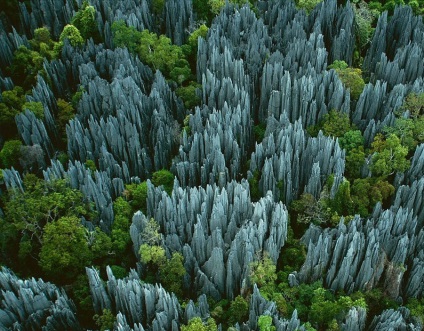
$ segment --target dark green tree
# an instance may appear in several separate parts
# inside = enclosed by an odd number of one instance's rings
[[[0,151],[0,162],[1,160],[0,166],[4,168],[17,167],[15,166],[19,164],[19,159],[21,154],[21,150],[22,144],[20,140],[10,140],[5,143],[3,147]]]

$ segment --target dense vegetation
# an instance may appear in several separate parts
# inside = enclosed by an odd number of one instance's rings
[[[0,289],[0,325],[2,329],[39,330],[91,329],[144,330],[353,330],[422,329],[424,322],[424,128],[424,1],[359,1],[275,0],[269,1],[223,0],[5,0],[0,3]]]

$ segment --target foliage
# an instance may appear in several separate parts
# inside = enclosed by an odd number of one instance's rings
[[[342,320],[349,309],[353,307],[361,307],[367,309],[366,301],[362,298],[355,300],[348,296],[340,296],[336,301],[329,291],[322,288],[314,289],[314,294],[312,300],[312,304],[310,310],[309,321],[321,329],[324,325],[328,331],[331,325],[334,329],[334,322],[338,320]],[[336,326],[337,328],[337,321]]]
[[[189,321],[187,325],[181,325],[181,331],[217,331],[218,329],[215,322],[212,318],[210,318],[204,323],[200,317],[194,317]]]
[[[143,30],[141,33],[138,48],[138,54],[141,60],[155,70],[160,70],[164,75],[169,74],[176,65],[177,61],[183,58],[183,53],[181,47],[171,44],[171,40],[167,37],[163,35],[158,36],[154,33],[152,33],[147,30]]]
[[[233,325],[237,323],[240,323],[248,318],[249,308],[249,304],[246,299],[239,295],[231,302],[229,310],[229,315],[228,324]]]
[[[353,68],[347,67],[347,64],[343,64],[342,61],[337,60],[333,64],[328,66],[328,69],[334,69],[337,73],[340,79],[346,88],[350,90],[350,94],[353,100],[358,100],[359,97],[365,85],[365,83],[362,77],[362,73],[361,69],[357,68]]]
[[[253,132],[255,137],[255,141],[259,143],[262,142],[265,135],[266,129],[266,125],[261,123],[262,124],[255,125],[253,128]]]
[[[202,38],[206,39],[207,34],[209,28],[204,24],[202,24],[195,30],[191,33],[188,39],[188,45],[190,46],[191,54],[196,55],[197,55],[198,45],[198,38]]]
[[[32,112],[38,119],[43,119],[44,117],[44,108],[41,102],[36,102],[32,101],[30,102],[25,102],[23,106],[22,107],[22,111],[28,110]]]
[[[422,325],[424,325],[424,300],[423,298],[419,299],[415,298],[409,298],[407,303],[406,306],[410,311],[412,316]]]
[[[251,178],[248,179],[250,190],[251,200],[253,201],[257,201],[261,198],[261,194],[259,186],[260,174],[259,170],[256,170]]]
[[[152,9],[153,13],[158,15],[162,13],[164,9],[165,4],[165,0],[152,0]]]
[[[183,294],[182,290],[183,284],[183,277],[186,273],[183,263],[184,259],[182,255],[178,252],[174,252],[171,258],[165,262],[163,266],[160,269],[159,277],[162,284],[167,290],[167,291],[175,293],[177,296],[181,297]]]
[[[276,269],[275,265],[269,256],[267,252],[263,252],[262,256],[259,256],[256,261],[251,262],[250,267],[250,271],[249,276],[251,284],[256,284],[261,291],[262,295],[266,297],[272,294],[274,290],[275,286],[275,282],[277,278]]]
[[[139,184],[130,184],[126,185],[126,189],[125,193],[127,196],[130,202],[131,207],[134,212],[140,210],[142,210],[146,215],[147,211],[147,205],[146,201],[147,197],[147,182],[145,181]]]
[[[396,135],[390,134],[386,139],[382,134],[377,134],[372,144],[372,150],[374,153],[372,157],[372,162],[370,168],[374,175],[385,177],[389,176],[397,172],[402,172],[408,169],[409,165],[409,161],[406,159],[408,152],[408,148],[401,145],[400,139]]]
[[[405,99],[404,103],[401,108],[401,112],[398,113],[393,126],[387,127],[383,130],[387,134],[395,134],[400,140],[402,145],[408,148],[409,151],[413,151],[417,145],[424,142],[424,93],[417,94],[415,93],[410,93]]]
[[[12,64],[9,68],[10,73],[13,78],[15,83],[21,86],[26,91],[31,89],[33,85],[35,85],[37,79],[37,75],[42,72],[43,68],[43,64],[44,58],[38,52],[31,50],[24,46],[20,46],[14,53],[14,56]],[[16,108],[21,109],[22,104],[21,106]]]
[[[190,67],[188,61],[184,59],[180,59],[176,61],[175,66],[171,71],[169,75],[170,78],[174,81],[180,86],[191,78],[192,75]]]
[[[84,40],[78,28],[71,24],[67,24],[64,28],[59,38],[59,42],[55,45],[54,50],[57,58],[60,54],[64,45],[65,39],[66,41],[67,39],[71,46],[76,47],[82,46],[84,44]]]
[[[55,56],[54,48],[56,44],[51,38],[50,32],[47,27],[42,27],[34,30],[34,38],[29,41],[32,50],[37,52],[43,57],[51,61]]]
[[[131,244],[131,238],[129,232],[130,226],[130,222],[132,211],[130,204],[126,200],[119,196],[114,202],[113,207],[115,215],[111,233],[112,247],[115,253],[119,256],[127,250]]]
[[[140,257],[141,262],[145,264],[149,264],[155,268],[156,269],[164,264],[166,260],[165,250],[162,246],[154,245],[142,244],[140,247],[139,251]]]
[[[373,27],[378,16],[378,11],[374,10],[371,10],[367,2],[361,1],[355,6],[353,6],[355,14],[355,24],[356,47],[361,57],[364,56],[368,46],[370,44],[372,36],[374,30]]]
[[[200,105],[201,100],[197,94],[197,90],[201,87],[200,85],[194,82],[192,82],[187,86],[182,86],[176,89],[176,94],[183,100],[185,108],[188,109],[192,109],[196,106]]]
[[[84,273],[80,273],[76,278],[74,282],[72,283],[70,295],[72,299],[76,304],[78,312],[79,318],[82,322],[86,322],[91,323],[94,313],[93,304],[87,275]]]
[[[272,326],[272,317],[268,315],[260,315],[258,319],[258,326],[260,331],[274,331],[276,330],[275,326]]]
[[[10,137],[16,134],[15,116],[20,113],[22,107],[25,103],[25,96],[23,88],[16,85],[13,89],[14,90],[4,91],[1,93],[0,112],[0,126],[1,134],[6,137]]]
[[[156,186],[163,186],[164,190],[170,195],[171,195],[173,187],[174,181],[174,175],[169,171],[165,169],[164,169],[157,171],[152,174],[152,183]]]
[[[225,0],[208,0],[208,4],[212,13],[212,14],[217,15],[219,14],[221,10],[225,5]]]
[[[0,165],[5,168],[9,168],[18,164],[18,160],[19,160],[22,143],[20,140],[8,140],[10,141],[6,141],[3,147],[0,151]]]
[[[382,202],[387,199],[393,194],[395,190],[393,186],[388,182],[380,178],[374,178],[370,178],[360,179],[361,178],[355,179],[351,188],[351,197],[354,207],[354,211],[362,216],[366,216],[370,214],[374,207],[377,202]]]
[[[308,193],[303,193],[298,200],[294,200],[291,205],[291,209],[297,213],[296,222],[303,224],[320,224],[325,223],[329,220],[330,216],[328,212],[327,207],[323,199],[316,200],[312,194]]]
[[[115,317],[109,309],[103,309],[102,314],[100,315],[95,314],[93,318],[96,324],[96,325],[100,327],[100,331],[112,330],[114,326],[115,321]]]
[[[66,143],[67,139],[66,134],[66,124],[68,124],[70,120],[74,118],[76,113],[75,109],[74,108],[71,103],[69,103],[64,100],[60,98],[57,101],[57,106],[58,110],[56,118],[56,121],[58,129],[59,136],[61,137],[63,143]]]
[[[126,277],[127,277],[128,273],[126,269],[120,266],[116,265],[114,265],[110,266],[111,269],[113,274],[116,279],[122,279]]]
[[[40,254],[40,266],[47,276],[61,283],[74,279],[77,275],[81,273],[83,269],[91,260],[91,255],[85,234],[85,230],[80,221],[77,217],[63,217],[55,222],[48,223],[44,228],[42,239],[42,244]]]
[[[31,174],[27,174],[23,180],[25,191],[14,190],[10,190],[5,198],[4,203],[5,218],[0,227],[2,232],[1,242],[2,248],[2,254],[8,258],[4,260],[9,265],[14,267],[18,272],[26,272],[30,267],[37,271],[38,265],[37,261],[43,240],[44,229],[47,224],[55,222],[61,218],[70,218],[84,216],[88,219],[95,217],[89,204],[85,202],[81,192],[70,188],[65,180],[58,180],[46,182]]]
[[[299,9],[303,9],[308,13],[310,13],[315,7],[315,6],[321,2],[321,0],[297,0],[296,3],[296,4]]]
[[[112,25],[113,40],[115,47],[127,47],[130,52],[135,53],[137,52],[137,49],[141,39],[141,32],[137,31],[134,27],[127,27],[123,20],[118,20],[120,21],[115,21]]]
[[[85,40],[92,38],[96,42],[100,42],[100,37],[95,16],[96,14],[95,8],[93,6],[89,5],[88,1],[85,0],[82,6],[74,16],[71,21],[71,24],[75,26],[79,30],[81,37]]]

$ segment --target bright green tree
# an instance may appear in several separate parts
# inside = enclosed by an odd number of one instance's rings
[[[75,47],[75,46],[79,46],[83,44],[85,42],[84,41],[78,28],[71,24],[67,24],[64,28],[59,38],[59,42],[64,42],[65,39],[68,39],[71,45]]]
[[[23,106],[22,107],[22,111],[28,110],[32,112],[37,118],[42,119],[44,118],[44,108],[42,103],[40,102],[36,102],[33,101],[29,102],[25,102]]]
[[[256,284],[261,291],[261,294],[267,297],[271,296],[275,289],[275,282],[277,278],[276,269],[275,265],[269,256],[267,252],[264,252],[260,258],[255,261],[251,262],[250,267],[250,272],[249,276],[251,284]]]
[[[112,226],[111,236],[112,240],[113,249],[117,255],[123,254],[129,247],[131,242],[131,238],[129,233],[130,225],[130,221],[132,214],[132,210],[130,205],[124,198],[120,197],[115,200],[113,205],[115,217],[114,222]]]
[[[170,39],[163,35],[158,36],[154,33],[152,33],[147,30],[143,30],[140,36],[141,36],[138,48],[138,54],[143,62],[149,65],[154,70],[160,70],[165,76],[169,76],[169,74],[175,66],[178,60],[183,58],[182,48],[172,44]]]
[[[258,326],[260,331],[274,331],[276,330],[275,326],[272,325],[272,317],[268,315],[260,315],[258,319]]]
[[[365,85],[365,83],[362,77],[362,73],[361,69],[348,67],[346,63],[343,61],[336,60],[332,65],[328,66],[328,69],[334,69],[337,73],[340,79],[347,89],[349,89],[352,100],[358,100],[359,97]]]
[[[73,279],[82,272],[84,267],[88,265],[91,260],[91,254],[85,234],[85,230],[80,221],[77,217],[63,217],[55,222],[48,223],[45,227],[42,239],[42,244],[40,254],[40,266],[47,276],[56,281],[62,283]]]
[[[190,35],[188,39],[188,45],[190,46],[191,52],[191,53],[195,55],[197,54],[198,44],[198,38],[200,37],[206,39],[206,37],[208,32],[208,28],[205,24],[201,24],[199,28],[193,31]]]
[[[408,148],[403,146],[402,145],[400,140],[396,135],[390,134],[386,139],[382,134],[377,134],[372,144],[372,150],[374,153],[372,157],[372,162],[370,168],[373,173],[378,176],[386,177],[398,172],[402,172],[408,169],[409,165],[409,161],[407,160]]]
[[[215,322],[212,318],[210,318],[204,323],[200,317],[196,317],[191,319],[188,323],[188,325],[181,325],[181,331],[216,331],[218,330]]]
[[[94,7],[90,5],[88,1],[85,0],[82,6],[71,20],[71,24],[75,26],[79,30],[81,35],[84,40],[91,38],[96,42],[100,41],[100,37],[95,16],[96,16],[96,12]]]

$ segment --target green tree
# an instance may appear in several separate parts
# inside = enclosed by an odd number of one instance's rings
[[[260,331],[274,331],[276,330],[275,326],[272,325],[272,317],[268,315],[260,315],[258,319],[258,326]]]
[[[359,179],[355,179],[351,188],[351,197],[355,212],[365,217],[371,213],[374,207],[377,202],[383,202],[389,198],[393,194],[395,190],[393,186],[388,182],[380,178],[372,178]]]
[[[223,7],[225,6],[225,0],[208,0],[208,4],[210,8],[210,10],[214,15],[218,15]]]
[[[152,183],[156,186],[163,186],[163,187],[168,194],[171,195],[173,187],[174,181],[174,175],[169,171],[165,169],[164,169],[157,171],[152,174]]]
[[[229,317],[228,321],[230,325],[233,325],[237,323],[242,324],[240,323],[244,321],[247,319],[249,311],[249,305],[246,299],[245,299],[241,296],[239,295],[231,302],[229,310]]]
[[[141,60],[148,65],[154,70],[160,70],[167,77],[175,66],[178,60],[183,58],[182,48],[172,44],[170,39],[163,35],[158,36],[154,33],[151,33],[147,30],[142,30],[138,50],[138,54]]]
[[[42,27],[34,30],[34,38],[30,41],[31,49],[39,53],[43,57],[51,61],[55,56],[54,50],[55,42],[51,38],[50,32],[47,27]]]
[[[84,199],[81,192],[70,188],[65,180],[59,180],[47,182],[42,180],[31,174],[27,174],[23,180],[25,191],[22,192],[16,189],[8,191],[4,201],[4,208],[5,216],[1,226],[3,233],[1,240],[2,254],[6,263],[17,271],[26,274],[29,270],[36,273],[39,267],[38,262],[39,254],[43,240],[44,227],[49,223],[54,222],[63,217],[79,217],[83,215],[88,219],[94,217],[91,207]]]
[[[22,144],[20,140],[8,140],[10,141],[6,141],[3,147],[0,151],[0,156],[1,166],[4,168],[9,168],[13,166],[15,166],[19,164],[20,151],[22,146]]]
[[[145,181],[139,184],[130,184],[126,185],[126,190],[124,193],[127,197],[134,212],[140,210],[145,214],[147,213],[147,182]]]
[[[89,4],[89,2],[85,0],[82,6],[71,20],[71,24],[75,26],[79,30],[81,35],[84,40],[91,38],[96,42],[100,42],[100,36],[95,16],[96,14],[95,8]]]
[[[264,252],[260,258],[255,261],[251,262],[250,267],[250,271],[249,276],[251,284],[256,284],[261,291],[261,294],[267,297],[271,296],[275,289],[275,282],[277,278],[276,269],[275,265],[269,256],[267,252]]]
[[[60,283],[64,283],[74,278],[83,271],[83,268],[88,265],[91,260],[91,253],[88,246],[84,228],[81,224],[80,220],[76,217],[63,217],[55,222],[49,223],[45,226],[42,238],[42,244],[40,254],[40,266],[47,276]]]
[[[14,56],[12,64],[9,68],[10,74],[14,81],[16,85],[22,86],[22,88],[26,91],[30,90],[35,84],[37,80],[37,75],[43,73],[43,66],[44,58],[38,52],[31,50],[24,46],[20,46],[14,53]],[[22,105],[16,108],[20,110]]]
[[[25,102],[23,106],[22,107],[22,111],[28,110],[32,112],[36,117],[40,119],[44,119],[44,108],[42,103],[40,102],[36,102],[33,101],[29,102]]]
[[[398,172],[402,172],[408,169],[409,165],[409,161],[406,159],[408,152],[408,148],[401,145],[400,139],[396,135],[390,134],[386,139],[382,134],[377,134],[372,144],[372,150],[374,153],[372,157],[372,162],[370,168],[373,173],[378,176],[386,177]]]
[[[195,317],[190,320],[187,325],[181,325],[181,331],[216,331],[218,330],[215,322],[212,318],[210,318],[204,323],[200,317]]]
[[[100,327],[100,331],[112,330],[113,329],[116,318],[115,317],[109,309],[103,309],[101,316],[97,314],[93,316],[94,322],[95,320],[96,325]]]
[[[185,108],[188,109],[192,109],[196,106],[200,105],[201,100],[199,96],[197,94],[197,90],[202,86],[194,82],[189,82],[191,83],[187,86],[182,86],[176,89],[176,93],[178,97],[179,97],[183,100]]]
[[[362,73],[361,69],[357,68],[353,68],[347,67],[347,64],[343,61],[336,60],[332,65],[328,66],[328,69],[334,69],[337,73],[340,79],[346,88],[350,90],[350,94],[353,100],[358,100],[359,97],[365,85],[365,83],[362,77]]]
[[[72,105],[72,104],[60,98],[58,98],[57,103],[58,113],[57,111],[56,121],[59,135],[61,138],[61,140],[63,147],[66,147],[67,142],[66,127],[70,120],[74,118],[76,114],[76,111]]]
[[[209,28],[204,24],[201,24],[198,29],[194,30],[190,35],[188,39],[188,45],[190,46],[191,54],[196,55],[197,55],[198,43],[198,38],[200,37],[206,39],[206,38],[208,31]]]
[[[130,221],[132,214],[132,210],[130,205],[124,198],[120,197],[115,200],[113,205],[115,217],[114,222],[112,226],[111,236],[113,249],[118,256],[122,255],[129,247],[131,243],[131,238],[129,233],[130,225]]]
[[[127,27],[123,20],[118,20],[120,21],[115,21],[112,25],[113,41],[115,46],[123,48],[123,47],[127,47],[130,52],[136,53],[140,43],[141,39],[141,32],[137,30],[133,27]]]
[[[103,259],[109,255],[112,249],[112,241],[110,237],[97,226],[94,231],[85,230],[85,234],[87,242],[91,255],[91,260],[100,262]]]
[[[17,131],[15,120],[15,116],[20,113],[23,106],[25,102],[25,96],[23,88],[18,86],[14,86],[13,90],[7,91],[3,91],[1,96],[2,102],[0,102],[0,127],[1,135],[7,138],[16,135]]]
[[[64,28],[59,38],[59,41],[63,43],[65,39],[68,39],[70,44],[75,47],[76,46],[81,46],[84,42],[84,41],[78,28],[71,24],[67,24]]]
[[[364,56],[368,46],[370,44],[373,32],[374,31],[373,26],[375,22],[379,15],[378,11],[371,9],[366,1],[359,1],[357,5],[353,7],[355,14],[355,23],[356,49],[358,53],[358,64],[360,64],[363,56]]]
[[[181,297],[183,294],[182,287],[183,289],[183,278],[186,273],[183,263],[184,259],[182,255],[178,252],[174,252],[169,260],[166,261],[159,271],[159,275],[160,281],[165,288],[170,292],[174,292],[177,296]]]
[[[152,0],[152,10],[154,14],[158,15],[162,13],[164,9],[165,4],[165,0]]]

